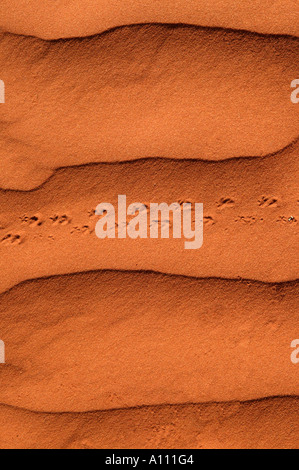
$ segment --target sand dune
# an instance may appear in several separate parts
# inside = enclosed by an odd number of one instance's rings
[[[82,411],[123,408],[147,405],[239,400],[243,401],[268,396],[299,395],[299,381],[298,370],[291,361],[291,341],[298,336],[297,319],[298,315],[299,283],[270,285],[254,282],[215,280],[195,280],[154,274],[110,271],[84,274],[33,281],[21,285],[2,295],[0,304],[1,334],[7,350],[6,364],[0,369],[1,403],[41,411]]]
[[[299,216],[299,105],[291,101],[292,84],[298,78],[299,20],[297,0],[253,0],[247,3],[234,0],[122,0],[43,0],[2,0],[0,16],[0,343],[0,448],[126,449],[233,448],[299,448],[299,369],[291,359],[293,339],[298,338],[299,274],[298,240]],[[204,203],[204,243],[198,250],[185,250],[185,239],[98,239],[94,230],[99,218],[94,209],[103,201],[117,206],[118,194],[127,196],[127,205],[138,202],[146,205],[147,215],[151,203]],[[174,222],[171,216],[159,220],[161,225]],[[121,229],[115,222],[116,236]]]
[[[184,448],[195,449],[208,448],[262,449],[275,448],[298,449],[299,431],[299,406],[298,399],[285,397],[242,403],[211,404],[145,407],[137,409],[118,410],[99,412],[54,414],[37,413],[6,406],[0,406],[0,448],[26,448],[91,449],[96,448],[113,449],[166,449],[177,449]]]
[[[98,37],[49,42],[6,34],[2,35],[0,43],[1,77],[6,87],[6,103],[0,107],[1,133],[0,147],[1,163],[0,187],[11,189],[32,189],[47,179],[57,167],[103,161],[131,160],[145,157],[190,158],[218,160],[244,156],[264,156],[280,150],[298,138],[299,107],[291,102],[291,83],[297,76],[299,44],[298,39],[279,37],[265,37],[251,34],[186,27],[152,26],[121,28]]]
[[[299,212],[299,164],[298,145],[278,155],[262,159],[236,159],[218,162],[178,161],[158,159],[144,160],[119,164],[101,164],[61,169],[40,189],[30,192],[0,191],[0,269],[3,274],[0,280],[0,292],[24,280],[51,275],[98,269],[149,270],[200,277],[247,278],[270,282],[294,280],[299,278],[298,242]],[[202,202],[204,206],[204,245],[198,250],[185,250],[184,239],[174,239],[170,231],[170,239],[98,239],[94,230],[99,217],[93,211],[100,202],[111,202],[117,209],[117,198],[119,194],[127,194],[127,203],[140,202],[148,205],[152,202]]]
[[[160,1],[136,0],[123,0],[121,3],[115,0],[75,0],[71,2],[64,0],[57,2],[49,0],[2,0],[0,26],[6,30],[14,33],[38,36],[42,38],[51,39],[73,36],[85,36],[100,33],[106,29],[125,24],[157,22],[166,23],[185,23],[198,24],[202,26],[219,26],[228,28],[245,29],[265,33],[273,33],[299,35],[298,4],[296,0],[253,0],[246,2],[235,0],[164,0]]]

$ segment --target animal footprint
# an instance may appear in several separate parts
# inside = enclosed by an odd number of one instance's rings
[[[203,223],[208,226],[214,225],[216,223],[214,219],[212,219],[214,218],[210,216],[207,216],[203,217]]]
[[[284,224],[296,224],[298,222],[296,218],[293,216],[288,217],[286,216],[279,216],[279,219],[278,217],[277,222]]]
[[[256,223],[256,218],[252,216],[239,216],[237,220],[236,218],[236,222],[241,222],[246,225],[254,225],[252,224]]]
[[[68,225],[71,221],[72,220],[69,216],[65,214],[61,215],[57,215],[57,214],[51,217],[50,216],[50,220],[52,220],[53,225]]]
[[[177,202],[181,205],[179,206],[183,206],[183,204],[191,204],[193,208],[193,206],[194,202],[188,199],[182,200],[184,199],[179,199]]]
[[[96,216],[95,209],[91,209],[93,210],[89,210],[88,213],[88,217],[92,218],[96,218]]]
[[[260,207],[262,208],[273,207],[277,207],[277,205],[278,199],[274,197],[270,196],[262,196],[259,200],[258,202]]]
[[[221,198],[217,203],[217,205],[218,209],[222,210],[223,209],[233,207],[235,203],[233,199],[226,197],[228,198]]]
[[[86,235],[92,233],[92,229],[87,225],[82,225],[84,226],[76,226],[72,228],[71,234],[76,233],[81,233]]]
[[[33,227],[37,227],[42,225],[44,221],[42,214],[38,213],[34,215],[30,217],[30,216],[25,215],[20,218],[22,223],[27,224]]]
[[[22,234],[18,234],[8,233],[1,239],[0,243],[6,245],[6,246],[17,245],[21,244],[23,242],[24,238]]]

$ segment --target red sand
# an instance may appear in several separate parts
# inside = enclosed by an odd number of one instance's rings
[[[299,286],[297,282],[270,285],[256,282],[207,279],[199,280],[175,276],[165,276],[151,273],[111,272],[88,273],[33,281],[20,285],[1,296],[1,334],[7,350],[6,367],[0,369],[2,403],[39,411],[56,412],[101,410],[149,405],[244,400],[274,396],[299,395],[299,370],[291,361],[291,340],[297,337]]]
[[[291,363],[291,342],[298,337],[299,267],[298,247],[299,207],[298,105],[291,103],[291,82],[298,77],[299,30],[297,1],[137,1],[100,1],[70,1],[1,0],[0,39],[1,77],[5,84],[5,103],[0,105],[0,339],[6,343],[6,363],[0,365],[0,448],[299,448],[299,366]],[[129,202],[200,202],[204,204],[204,245],[198,250],[184,250],[184,239],[100,240],[95,236],[95,207],[101,202],[117,203],[117,194],[126,194]],[[190,23],[198,26],[134,25],[143,22]],[[83,37],[117,26],[122,27],[91,37]]]
[[[298,145],[279,154],[262,159],[236,159],[218,162],[178,161],[163,159],[152,159],[120,164],[100,164],[59,170],[42,188],[30,192],[0,191],[0,268],[3,274],[0,280],[0,292],[24,280],[44,276],[98,269],[152,270],[173,274],[181,274],[199,277],[248,278],[269,282],[278,282],[299,279],[298,245],[299,215],[299,160]],[[127,204],[134,202],[144,203],[186,201],[204,203],[204,240],[202,248],[195,250],[185,250],[183,239],[111,239],[99,240],[94,233],[95,224],[100,218],[94,215],[94,210],[100,202],[111,202],[117,207],[117,194],[127,194]]]
[[[6,83],[6,104],[0,108],[0,118],[2,125],[0,148],[3,170],[0,176],[0,186],[4,188],[27,190],[42,184],[57,167],[104,161],[132,160],[147,157],[216,160],[250,156],[264,156],[278,151],[298,138],[299,107],[291,102],[291,83],[298,73],[299,40],[281,37],[263,37],[246,33],[207,30],[193,27],[136,26],[124,28],[92,38],[50,42],[4,34],[0,43],[0,55],[3,65],[1,78]]]
[[[38,413],[12,407],[0,406],[0,448],[54,449],[58,448],[67,449],[144,449],[213,449],[217,448],[248,449],[267,449],[271,448],[298,449],[299,421],[299,403],[297,398],[284,397],[252,402],[169,406],[131,408],[120,410],[79,413]]]
[[[20,34],[31,35],[47,39],[75,36],[86,36],[100,33],[107,29],[126,24],[141,23],[183,23],[239,29],[244,29],[261,33],[299,35],[299,13],[297,0],[252,0],[248,1],[240,0],[126,0],[119,1],[115,0],[42,0],[2,0],[0,25],[4,30]]]

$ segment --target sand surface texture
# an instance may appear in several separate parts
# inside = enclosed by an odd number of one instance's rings
[[[251,282],[208,279],[197,280],[146,273],[97,272],[69,277],[59,277],[25,283],[1,296],[1,333],[7,349],[6,367],[1,370],[1,403],[42,411],[87,411],[172,403],[244,400],[276,395],[296,395],[299,391],[299,377],[297,369],[291,361],[290,338],[296,338],[299,293],[297,283],[271,285]]]
[[[298,4],[294,1],[132,1],[76,0],[72,1],[2,0],[0,16],[0,79],[5,85],[5,103],[0,103],[0,340],[5,342],[5,364],[0,363],[0,448],[131,448],[299,448],[299,365],[291,362],[291,342],[298,337],[299,287],[299,105],[291,102],[291,82],[298,78],[299,38]],[[116,238],[99,239],[94,231],[100,216],[94,210],[103,201],[117,207],[118,195],[126,195],[127,205],[138,202],[146,205],[147,217],[151,203],[191,203],[194,222],[194,203],[203,203],[203,247],[186,251],[183,239],[172,238],[173,217],[159,219],[160,228],[170,222],[170,238],[118,239],[122,227],[115,221]]]
[[[120,161],[151,157],[216,160],[244,157],[265,156],[279,151],[298,138],[299,107],[290,102],[291,86],[298,69],[299,40],[285,37],[266,37],[222,30],[207,30],[193,27],[136,26],[121,28],[103,35],[91,38],[49,42],[7,34],[3,34],[0,41],[0,55],[3,65],[1,78],[6,83],[6,104],[0,110],[1,133],[0,152],[3,169],[0,176],[0,186],[4,188],[27,190],[42,184],[57,167],[104,161]]]
[[[90,449],[109,449],[113,448],[124,449],[216,449],[238,448],[253,449],[282,448],[287,449],[298,448],[299,420],[299,404],[297,398],[286,397],[282,398],[265,399],[260,401],[213,404],[203,404],[147,407],[99,412],[73,413],[38,413],[7,406],[0,406],[0,448],[37,448]]]
[[[0,267],[3,274],[0,281],[0,292],[24,280],[45,276],[98,269],[149,270],[172,274],[180,274],[198,277],[245,278],[269,282],[296,280],[299,276],[298,243],[299,217],[299,164],[298,145],[278,155],[261,159],[236,159],[219,162],[174,161],[161,159],[136,161],[120,164],[98,164],[59,170],[43,187],[30,192],[0,191]],[[170,230],[170,239],[130,239],[108,238],[101,240],[95,235],[95,226],[100,217],[93,212],[100,202],[109,202],[117,206],[119,194],[127,195],[127,205],[137,201],[148,206],[152,202],[204,202],[204,241],[201,249],[185,250],[184,239],[174,239]],[[116,237],[119,229],[116,222]],[[148,234],[150,229],[148,216]]]

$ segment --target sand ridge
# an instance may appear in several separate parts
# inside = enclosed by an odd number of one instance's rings
[[[266,156],[286,147],[298,138],[299,107],[291,102],[291,82],[296,78],[299,48],[299,39],[282,37],[266,37],[254,34],[183,26],[148,25],[125,27],[92,38],[49,41],[3,34],[0,41],[0,55],[3,65],[1,78],[6,84],[6,103],[0,107],[1,132],[0,147],[1,163],[0,188],[28,190],[41,185],[58,167],[104,161],[122,161],[150,157],[215,160],[243,157]]]
[[[124,163],[88,165],[62,169],[40,188],[30,192],[14,191],[0,191],[0,268],[3,274],[0,283],[0,292],[24,280],[58,274],[101,269],[150,270],[172,274],[181,274],[198,277],[247,278],[270,282],[280,282],[299,279],[298,242],[299,213],[298,144],[276,156],[259,159],[233,159],[220,162],[180,161],[165,159],[150,159]],[[204,245],[198,250],[185,250],[184,239],[173,239],[170,231],[170,239],[98,239],[95,234],[95,225],[100,218],[93,213],[100,202],[111,202],[117,209],[117,198],[119,194],[127,195],[127,203],[140,202],[148,206],[152,202],[192,202],[201,202],[204,206]]]
[[[116,0],[58,0],[42,0],[2,0],[0,26],[4,30],[15,33],[41,37],[47,39],[55,39],[64,37],[85,36],[97,34],[113,27],[136,23],[186,23],[207,26],[249,30],[261,33],[299,35],[298,4],[296,0],[253,0],[246,2],[235,0],[166,0],[124,0],[120,2]]]
[[[93,449],[178,449],[182,448],[193,449],[235,449],[266,449],[270,448],[297,449],[299,430],[299,408],[298,397],[277,397],[257,401],[214,404],[199,404],[143,407],[118,410],[78,413],[38,413],[14,407],[0,406],[0,448]]]
[[[39,411],[86,411],[172,403],[247,400],[280,395],[299,395],[298,370],[291,361],[290,338],[297,338],[298,282],[272,285],[254,282],[208,279],[199,280],[174,276],[159,275],[154,273],[104,271],[42,279],[24,283],[3,294],[0,303],[1,333],[7,349],[6,366],[0,370],[2,403]]]

